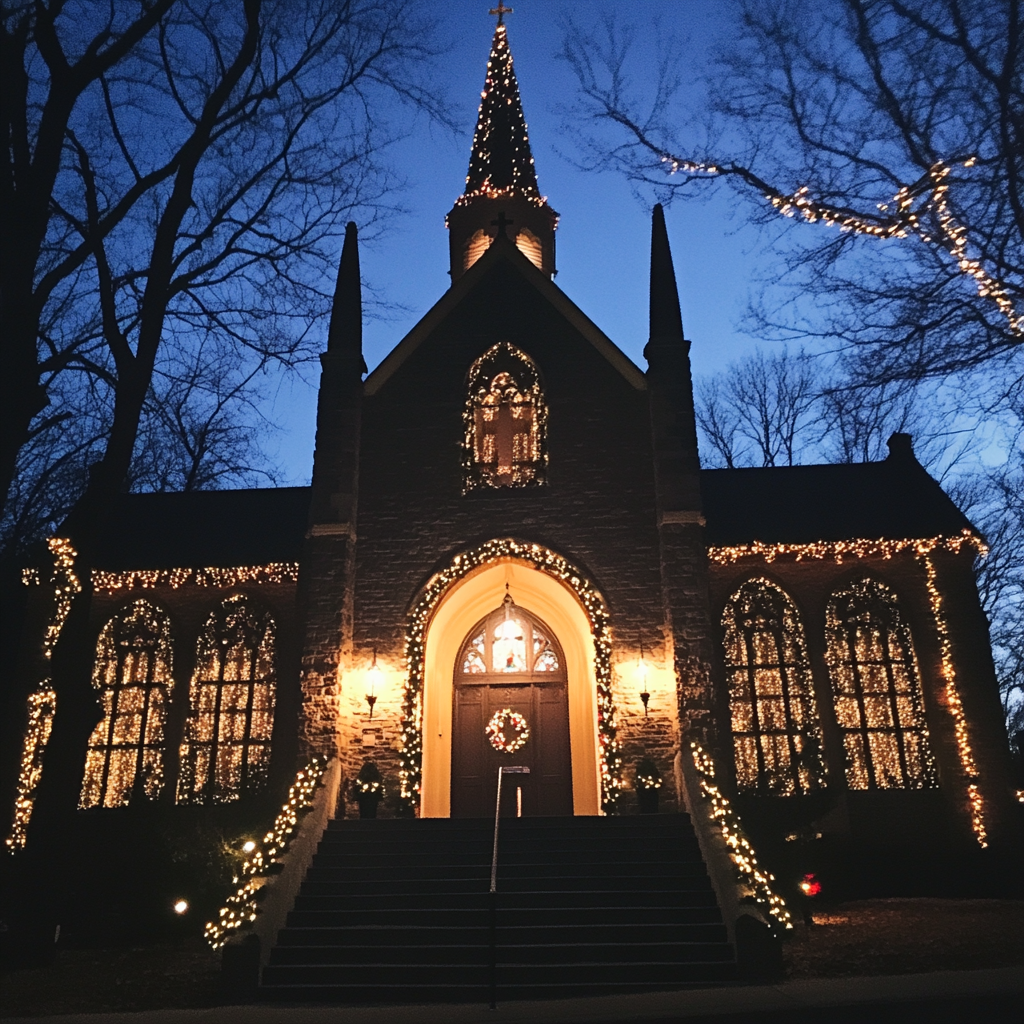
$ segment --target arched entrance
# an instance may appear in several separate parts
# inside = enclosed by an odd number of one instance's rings
[[[451,814],[458,817],[482,817],[493,813],[498,766],[527,766],[531,774],[510,777],[504,788],[502,814],[568,815],[573,813],[572,777],[565,658],[554,632],[534,614],[519,607],[507,592],[502,604],[477,623],[465,638],[455,665],[453,695]]]

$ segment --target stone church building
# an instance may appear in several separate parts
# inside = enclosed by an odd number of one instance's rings
[[[984,540],[916,459],[909,435],[893,434],[888,458],[874,463],[710,470],[700,466],[689,358],[665,220],[659,206],[652,215],[649,334],[644,366],[636,366],[555,283],[557,214],[539,191],[505,27],[498,24],[464,190],[448,215],[451,287],[370,374],[362,358],[359,248],[354,224],[347,229],[321,375],[311,486],[124,496],[112,511],[92,565],[93,684],[103,711],[85,750],[78,807],[99,817],[141,795],[168,806],[230,804],[266,787],[281,789],[312,754],[341,761],[340,818],[358,816],[352,780],[371,761],[383,777],[382,819],[493,818],[498,766],[529,767],[510,789],[505,813],[524,816],[635,816],[649,788],[656,787],[659,816],[709,814],[692,799],[703,758],[769,867],[781,873],[789,848],[824,843],[839,887],[898,871],[906,882],[922,864],[951,869],[1018,848],[1021,830],[987,629],[971,569]]]

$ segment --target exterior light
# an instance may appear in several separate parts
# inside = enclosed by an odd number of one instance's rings
[[[185,914],[189,909],[189,903],[183,899],[178,899],[173,905],[173,909],[176,914],[181,915]]]
[[[647,683],[649,671],[649,667],[645,661],[642,635],[639,642],[640,648],[640,656],[636,671],[637,676],[640,683],[641,691],[639,695],[644,708],[645,719],[648,715],[648,706],[651,695],[648,689]]]
[[[374,646],[372,664],[368,672],[369,692],[365,694],[365,699],[369,707],[369,718],[372,719],[373,715],[374,707],[377,701],[377,697],[376,688],[378,684],[383,682],[383,673],[377,663],[376,650]]]
[[[256,844],[254,840],[249,840],[244,843],[242,847],[243,852],[247,854],[252,853],[256,848]]]

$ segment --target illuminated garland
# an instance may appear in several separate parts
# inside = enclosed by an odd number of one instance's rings
[[[611,641],[608,612],[602,596],[584,576],[566,560],[543,546],[507,538],[488,541],[479,547],[455,557],[451,565],[431,578],[411,612],[406,632],[406,652],[408,672],[404,687],[403,704],[401,770],[401,798],[410,807],[418,807],[422,774],[422,699],[426,634],[432,614],[449,587],[477,568],[500,559],[521,560],[568,585],[583,605],[590,621],[595,649],[594,669],[597,685],[597,709],[602,808],[605,813],[614,812],[622,790],[621,763],[611,685]]]
[[[793,556],[795,561],[810,560],[833,560],[841,564],[844,558],[861,558],[878,557],[889,559],[905,551],[910,551],[917,557],[923,557],[937,549],[958,553],[965,544],[974,546],[980,555],[987,554],[988,548],[980,538],[965,528],[959,536],[940,536],[924,539],[855,539],[839,541],[826,541],[798,544],[753,542],[745,545],[709,547],[708,556],[710,560],[719,564],[732,564],[743,558],[758,558],[770,563],[782,556]]]
[[[305,768],[299,771],[289,791],[288,798],[263,841],[262,845],[254,844],[233,881],[238,887],[219,911],[217,920],[206,923],[204,932],[206,940],[214,950],[221,948],[228,940],[232,932],[251,926],[259,913],[257,893],[264,883],[264,876],[269,873],[272,864],[284,854],[296,830],[300,814],[312,805],[312,796],[326,769],[326,762],[314,757]]]
[[[983,801],[978,784],[980,777],[970,744],[966,718],[956,682],[956,675],[947,623],[943,607],[942,597],[936,582],[937,574],[931,551],[921,556],[926,572],[926,584],[941,651],[941,669],[945,684],[947,705],[953,717],[958,754],[967,782],[968,801],[970,805],[972,827],[979,845],[983,848],[988,847]]]
[[[1024,313],[1017,313],[1006,288],[986,272],[979,261],[968,257],[968,236],[966,227],[956,221],[949,204],[947,180],[953,165],[941,160],[934,163],[917,182],[901,188],[890,202],[878,204],[878,217],[866,216],[810,198],[808,186],[804,186],[791,193],[786,193],[769,185],[746,168],[735,165],[720,166],[696,162],[659,152],[660,160],[669,166],[669,174],[682,173],[713,176],[734,175],[762,193],[769,203],[783,216],[801,218],[810,223],[819,221],[842,231],[883,239],[917,237],[923,242],[937,244],[951,256],[961,273],[973,279],[979,296],[992,300],[1008,322],[1011,333],[1019,338],[1024,337]],[[935,214],[939,237],[932,237],[931,229],[922,223],[922,215]],[[972,157],[955,165],[966,168],[974,166],[977,158]],[[921,199],[918,213],[913,206]]]
[[[694,740],[691,745],[693,759],[698,775],[702,796],[711,802],[710,817],[718,824],[739,873],[740,880],[748,884],[756,901],[764,906],[767,912],[784,931],[793,929],[792,919],[784,900],[771,888],[775,877],[760,868],[753,847],[744,833],[738,816],[715,782],[715,768],[713,758]]]
[[[4,843],[11,854],[25,848],[29,825],[39,784],[41,780],[44,754],[50,735],[56,708],[56,692],[52,689],[49,678],[44,678],[28,699],[27,725],[23,743],[11,830]],[[82,591],[81,583],[74,571],[74,563],[77,553],[68,539],[53,537],[47,541],[54,564],[52,579],[54,590],[54,606],[42,641],[43,657],[49,662],[69,613],[74,596]],[[39,569],[23,570],[22,578],[24,585],[38,585],[40,581]]]
[[[43,756],[50,734],[56,707],[56,693],[48,685],[47,679],[28,698],[28,722],[23,743],[20,770],[17,786],[11,830],[5,841],[6,848],[12,854],[25,847],[29,822],[33,811],[36,793],[42,774]]]
[[[513,753],[523,747],[529,739],[530,733],[525,717],[509,708],[505,708],[495,712],[485,728],[485,732],[492,747],[500,752]],[[507,727],[514,734],[510,737],[506,737],[505,731]]]
[[[175,589],[185,586],[210,587],[230,587],[245,583],[274,584],[297,581],[299,572],[299,562],[279,562],[253,566],[160,569],[152,570],[133,570],[121,572],[93,570],[91,576],[95,591],[109,593],[136,588],[149,589],[168,587]]]
[[[979,537],[966,528],[957,536],[938,536],[922,539],[876,540],[858,539],[844,541],[803,544],[766,544],[758,541],[745,545],[708,548],[709,560],[722,564],[732,564],[743,558],[756,557],[770,563],[780,556],[792,556],[797,561],[815,559],[842,562],[844,557],[857,558],[880,557],[887,559],[907,550],[924,566],[927,590],[941,649],[941,671],[945,684],[947,706],[953,718],[959,758],[967,781],[967,793],[971,811],[972,828],[979,844],[984,848],[988,846],[982,795],[978,784],[980,777],[970,744],[966,717],[959,694],[950,640],[941,595],[936,582],[937,575],[932,556],[935,551],[946,551],[957,555],[965,546],[973,547],[979,555],[986,555],[989,549]]]

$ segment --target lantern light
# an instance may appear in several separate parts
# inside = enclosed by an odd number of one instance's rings
[[[377,685],[383,683],[383,672],[377,663],[376,649],[374,646],[372,664],[368,671],[369,691],[364,697],[369,707],[369,718],[372,719],[373,715],[374,707],[378,699],[376,691]]]
[[[648,706],[651,695],[648,689],[647,683],[649,671],[649,667],[645,661],[642,634],[639,639],[640,655],[636,671],[640,682],[641,690],[639,695],[644,708],[645,719],[648,715]]]

